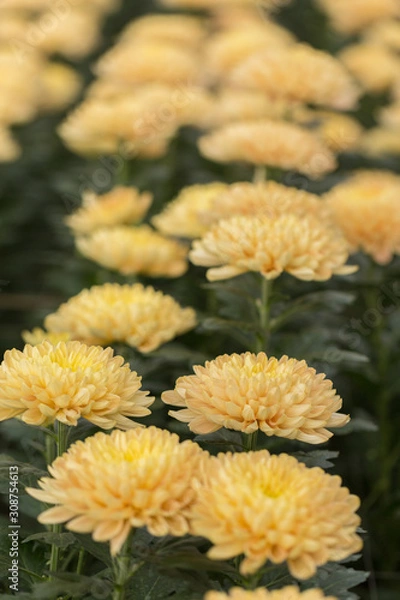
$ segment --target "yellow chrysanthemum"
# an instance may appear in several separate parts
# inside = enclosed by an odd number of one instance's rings
[[[146,214],[152,202],[152,195],[148,192],[140,193],[137,188],[118,186],[107,193],[102,195],[98,195],[92,191],[88,191],[83,194],[83,206],[74,213],[66,218],[67,225],[72,229],[75,234],[88,234],[98,229],[119,225],[139,222]]]
[[[79,93],[83,83],[82,79],[75,70],[61,63],[48,62],[40,75],[41,95],[39,101],[39,108],[43,111],[57,111],[65,108],[74,101]]]
[[[193,328],[196,324],[196,314],[192,308],[183,308],[171,297],[149,286],[145,287],[139,284],[131,285],[108,284],[82,290],[79,294],[60,306],[58,311],[45,317],[45,325],[48,331],[56,333],[67,332],[74,338],[90,344],[108,345],[115,342],[123,342],[145,353],[154,350],[171,339]]]
[[[379,20],[364,32],[364,39],[373,44],[379,44],[396,51],[400,51],[400,21],[393,19],[386,20]]]
[[[120,226],[97,229],[91,236],[78,238],[75,243],[79,251],[86,257],[109,269],[115,270],[124,275],[141,274],[151,277],[178,277],[185,273],[188,267],[187,258],[188,251],[186,247],[157,233],[145,224],[139,227]]]
[[[331,151],[312,133],[296,125],[282,121],[259,120],[234,123],[217,129],[199,140],[199,149],[206,158],[219,162],[245,161],[255,165],[267,165],[287,170],[294,170],[305,174],[312,178],[320,177],[336,168],[336,160]]]
[[[336,186],[326,194],[326,199],[332,209],[335,220],[344,233],[354,250],[360,249],[372,256],[374,260],[380,264],[386,264],[392,260],[394,254],[400,254],[400,212],[399,208],[400,188],[400,177],[389,172],[371,171],[361,171],[346,181]]]
[[[71,340],[70,334],[66,333],[51,333],[37,327],[30,331],[24,330],[21,334],[22,338],[26,344],[35,345],[41,344],[42,342],[47,341],[56,346],[60,342],[67,342]]]
[[[337,598],[332,596],[325,596],[321,590],[317,589],[312,589],[302,592],[295,586],[287,586],[278,590],[269,591],[264,588],[259,588],[253,591],[249,591],[241,588],[235,587],[230,589],[229,593],[210,591],[205,595],[204,600],[337,600]]]
[[[17,52],[13,52],[11,45],[0,45],[0,69],[1,73],[0,82],[0,124],[4,125],[24,123],[32,119],[36,114],[41,92],[39,83],[44,64],[44,60],[38,52],[32,51],[23,56],[23,61]]]
[[[200,57],[189,48],[185,48],[172,42],[150,40],[118,44],[100,58],[95,68],[96,75],[113,81],[139,85],[155,82],[171,84],[193,83],[197,80],[200,69]]]
[[[380,111],[379,116],[379,122],[385,127],[399,131],[400,129],[400,101],[398,100],[395,102],[385,107]]]
[[[295,39],[293,35],[287,30],[272,21],[266,20],[261,20],[246,25],[244,28],[233,28],[222,31],[210,37],[205,47],[206,69],[215,79],[221,78],[225,79],[232,70],[255,53],[273,47],[279,47],[288,45],[294,43]]]
[[[209,207],[200,213],[200,218],[205,224],[210,225],[216,221],[235,215],[251,216],[264,215],[272,218],[285,214],[294,214],[300,217],[312,215],[327,222],[331,219],[330,210],[328,204],[315,195],[305,191],[283,185],[274,181],[268,181],[257,183],[241,182],[230,185],[215,198]]]
[[[219,7],[252,6],[256,6],[267,9],[275,9],[279,8],[279,4],[274,0],[158,0],[161,4],[167,7],[172,8],[201,9],[211,9],[213,10]]]
[[[56,346],[45,340],[37,346],[26,345],[23,352],[14,349],[5,353],[3,362],[0,366],[0,421],[16,417],[31,425],[48,425],[57,420],[69,426],[75,426],[80,418],[84,418],[98,426],[109,430],[115,426],[125,430],[139,425],[126,417],[141,417],[151,414],[147,407],[154,401],[154,397],[148,397],[148,392],[140,391],[141,379],[136,372],[132,372],[121,356],[114,356],[111,348],[90,347],[77,341],[59,342]]]
[[[400,13],[400,8],[397,0],[318,0],[318,4],[328,15],[335,29],[346,34],[353,34],[382,19],[398,16]]]
[[[391,87],[399,76],[400,70],[400,58],[388,48],[380,45],[365,42],[348,46],[339,54],[339,58],[365,90],[374,93],[379,93],[384,91]]]
[[[176,110],[169,110],[167,118],[160,109],[160,103],[171,101],[171,94],[159,93],[158,89],[152,94],[147,87],[144,91],[140,90],[109,98],[89,97],[69,115],[59,128],[59,134],[66,145],[73,151],[79,154],[86,155],[117,154],[126,159],[138,156],[145,158],[155,158],[164,154],[170,141],[180,124]]]
[[[299,44],[286,47],[271,48],[255,54],[241,64],[232,75],[233,82],[242,86],[257,89],[266,93],[269,97],[316,104],[330,107],[340,110],[348,110],[354,108],[359,95],[359,90],[352,78],[339,61],[328,53],[318,50],[304,44]]]
[[[190,430],[199,434],[207,434],[218,430],[223,427],[250,434],[260,430],[267,435],[294,439],[313,444],[325,443],[332,435],[325,427],[342,427],[350,420],[348,416],[334,412],[341,408],[342,401],[333,388],[332,382],[325,378],[325,374],[317,374],[315,369],[308,367],[305,361],[300,361],[283,356],[281,359],[269,358],[263,353],[255,354],[248,352],[240,355],[236,354],[220,356],[202,366],[193,366],[195,375],[181,377],[176,381],[175,390],[162,393],[162,400],[166,403],[184,409],[177,411],[170,411],[169,414],[180,421],[188,423]]]
[[[21,149],[17,142],[13,138],[10,130],[6,127],[3,127],[0,123],[0,162],[11,162],[17,160],[21,154]]]
[[[356,532],[361,520],[355,513],[360,504],[359,497],[349,494],[349,490],[341,486],[341,477],[328,475],[321,468],[308,468],[294,458],[284,454],[271,456],[267,450],[255,452],[233,454],[229,453],[210,458],[203,476],[203,481],[198,483],[198,494],[197,501],[193,508],[192,527],[193,532],[210,540],[214,545],[208,553],[211,559],[222,560],[245,554],[239,570],[244,574],[254,573],[268,560],[278,564],[286,561],[293,576],[299,579],[307,579],[315,574],[317,567],[331,560],[338,561],[362,549],[362,542]]]
[[[186,187],[182,189],[178,196],[167,205],[162,212],[152,218],[152,224],[161,232],[166,235],[185,238],[195,238],[200,237],[208,230],[200,216],[210,208],[214,199],[220,194],[228,188],[227,184],[219,182],[214,182],[209,184],[200,184]]]
[[[376,127],[366,131],[360,140],[358,146],[359,151],[363,154],[372,157],[380,157],[386,155],[394,155],[396,156],[400,154],[400,129],[392,129],[381,127]]]
[[[40,514],[38,520],[42,523],[66,523],[68,529],[81,533],[91,533],[94,540],[100,542],[109,542],[112,556],[119,552],[131,529],[145,526],[153,536],[183,536],[189,532],[188,517],[195,495],[192,483],[198,469],[207,456],[196,443],[189,441],[180,443],[177,435],[152,427],[125,432],[114,431],[109,435],[101,433],[74,444],[49,467],[50,477],[42,478],[39,482],[41,489],[27,488],[29,494],[40,501],[57,505]]]
[[[134,43],[148,41],[167,42],[195,48],[202,42],[206,35],[207,31],[202,20],[196,17],[180,14],[149,14],[135,20],[128,24],[123,31],[120,37],[119,43]]]
[[[343,152],[355,149],[359,142],[363,133],[363,128],[355,118],[342,114],[328,111],[318,110],[311,110],[301,107],[293,111],[292,116],[296,122],[304,126],[309,127],[320,136],[324,143],[334,152]]]
[[[287,102],[280,100],[272,100],[267,97],[261,92],[254,90],[248,90],[232,87],[222,87],[216,94],[213,102],[210,106],[207,117],[204,121],[207,127],[219,127],[233,122],[268,118],[271,119],[280,119],[285,117],[291,109]]]
[[[219,221],[199,240],[194,241],[189,257],[194,264],[213,268],[207,270],[207,279],[213,281],[230,278],[249,271],[259,272],[267,279],[275,279],[285,271],[302,280],[326,281],[334,275],[346,275],[357,271],[357,266],[344,265],[348,257],[348,244],[340,234],[314,217],[299,217],[295,215],[285,214],[272,218],[264,215],[251,217],[241,216]]]

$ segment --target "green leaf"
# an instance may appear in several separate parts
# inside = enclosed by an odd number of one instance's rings
[[[244,321],[238,321],[230,319],[216,318],[207,318],[202,321],[201,325],[204,330],[212,330],[210,331],[219,330],[228,330],[233,327],[238,328],[241,330],[254,332],[259,330],[259,325],[256,323],[251,323]]]
[[[75,536],[71,533],[61,533],[44,532],[31,535],[24,539],[23,544],[34,540],[44,542],[45,544],[54,545],[57,547],[64,549],[76,542]]]
[[[82,598],[88,595],[93,600],[108,600],[111,594],[112,589],[112,585],[110,581],[104,580],[97,577],[90,577],[69,573],[59,574],[54,581],[34,584],[32,590],[33,592],[31,596],[33,600],[53,600],[59,596],[67,594],[75,599]]]
[[[236,450],[243,450],[243,444],[241,434],[240,432],[230,430],[223,428],[215,432],[208,434],[197,435],[193,440],[198,443],[203,443],[208,445],[212,445],[228,447],[232,447]]]
[[[330,460],[339,457],[339,451],[317,450],[308,452],[304,451],[298,451],[292,455],[308,467],[319,467],[323,469],[327,469],[333,467],[334,463]]]
[[[100,543],[94,541],[90,535],[73,534],[80,546],[84,548],[87,552],[102,562],[102,563],[111,568],[113,563],[111,557],[108,545]]]
[[[370,573],[363,571],[359,571],[352,568],[348,568],[342,565],[334,563],[329,563],[319,568],[316,575],[305,583],[303,589],[308,589],[318,587],[322,589],[327,596],[331,595],[338,598],[338,600],[355,600],[359,597],[356,594],[349,592],[350,589],[362,583],[368,579]]]
[[[179,595],[186,594],[185,599],[192,598],[191,590],[187,582],[180,579],[175,579],[159,573],[153,565],[144,565],[134,576],[128,586],[128,592],[127,596],[128,600],[162,600],[179,597]]]

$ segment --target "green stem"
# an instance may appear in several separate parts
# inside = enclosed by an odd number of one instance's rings
[[[114,588],[112,598],[112,600],[126,600],[126,588],[127,584],[132,577],[142,566],[144,562],[132,564],[131,551],[131,545],[133,534],[135,532],[131,532],[122,548],[120,553],[115,558],[113,562],[114,584]]]
[[[257,430],[250,434],[243,434],[243,446],[246,452],[253,451],[257,450],[257,446],[258,430]]]
[[[55,444],[57,453],[57,457],[59,457],[65,452],[67,447],[68,427],[64,424],[56,420],[54,424],[54,428],[56,436],[56,440]],[[50,562],[50,571],[53,573],[57,573],[59,564],[60,552],[60,548],[53,543],[51,547]],[[62,530],[62,526],[59,524],[53,524],[52,527],[52,533],[59,534]],[[54,576],[50,576],[49,580],[52,580]],[[53,446],[54,449],[54,443]]]
[[[272,285],[272,281],[265,278],[266,277],[261,276],[261,288],[260,297],[257,302],[257,307],[259,315],[259,320],[260,330],[257,336],[255,352],[266,351],[270,330],[270,309]]]
[[[84,561],[85,557],[85,551],[82,547],[79,552],[77,565],[76,569],[76,573],[78,574],[82,574],[83,570]]]
[[[267,167],[264,165],[256,165],[255,168],[253,178],[253,183],[262,183],[266,181],[267,177]]]

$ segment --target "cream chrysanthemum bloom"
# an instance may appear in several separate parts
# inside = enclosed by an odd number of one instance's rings
[[[227,184],[220,182],[212,182],[214,183],[193,185],[182,189],[178,196],[167,205],[162,212],[152,218],[152,224],[163,234],[177,237],[188,238],[190,239],[200,237],[208,230],[201,218],[202,214],[207,212],[211,206],[214,199],[228,188]]]
[[[223,191],[214,199],[209,208],[201,212],[200,217],[205,224],[210,225],[219,220],[228,218],[234,215],[250,216],[263,215],[270,217],[275,217],[286,214],[293,214],[301,217],[312,215],[327,222],[332,219],[328,204],[319,197],[306,191],[286,186],[271,180],[257,183],[242,182],[233,184]]]
[[[383,125],[381,126],[389,128],[392,130],[394,129],[398,131],[400,130],[400,100],[393,103],[382,108],[379,113],[379,122]]]
[[[355,251],[359,249],[371,255],[376,262],[384,265],[391,261],[394,255],[400,253],[400,212],[399,208],[400,188],[400,177],[390,172],[370,171],[360,171],[344,182],[336,186],[324,196],[332,209],[334,218]]]
[[[242,86],[260,90],[272,98],[285,99],[290,101],[310,103],[326,106],[340,110],[348,110],[354,108],[359,96],[359,90],[353,79],[336,58],[327,53],[313,48],[304,44],[298,44],[285,47],[271,48],[255,54],[241,64],[232,74],[232,81]]]
[[[320,468],[308,468],[294,458],[285,454],[271,455],[265,450],[254,452],[233,454],[229,453],[210,458],[203,476],[203,480],[197,484],[197,501],[192,510],[192,532],[208,539],[214,544],[208,554],[213,559],[222,560],[245,554],[239,570],[243,574],[255,573],[268,560],[278,564],[286,561],[292,575],[299,579],[307,579],[315,574],[317,567],[331,560],[339,561],[360,550],[363,542],[355,532],[361,520],[355,513],[360,504],[359,497],[349,494],[349,490],[341,485],[341,477],[328,475]]]
[[[364,130],[358,121],[354,118],[344,114],[321,110],[310,110],[306,108],[300,107],[293,111],[292,116],[295,121],[303,126],[311,128],[313,132],[318,134],[326,145],[334,152],[343,152],[355,149],[360,141]]]
[[[270,591],[263,588],[259,588],[253,591],[249,591],[241,588],[235,587],[230,589],[229,593],[210,591],[205,595],[204,600],[339,600],[335,597],[331,596],[326,597],[320,589],[312,589],[302,592],[295,586],[287,586],[281,589]]]
[[[357,271],[357,266],[346,265],[349,249],[346,240],[335,230],[314,217],[299,217],[289,213],[272,218],[264,215],[251,217],[240,216],[222,220],[211,227],[201,240],[194,241],[189,257],[192,263],[210,268],[207,272],[207,280],[213,281],[231,278],[249,271],[259,272],[267,279],[275,279],[285,271],[301,280],[310,281],[326,281],[334,275],[346,275]]]
[[[95,72],[98,76],[106,78],[112,81],[140,85],[156,82],[170,84],[179,84],[197,81],[200,70],[200,57],[189,47],[185,48],[172,42],[149,40],[130,43],[122,43],[118,44],[100,58],[95,67]]]
[[[303,173],[312,178],[320,177],[336,168],[336,161],[334,155],[320,140],[317,136],[298,126],[284,121],[258,120],[230,124],[215,130],[209,134],[199,139],[199,151],[208,159],[218,162],[227,162],[242,161],[257,165],[267,165],[287,170],[294,170]]]
[[[32,331],[24,330],[21,334],[22,338],[26,344],[35,345],[41,344],[42,342],[47,341],[54,345],[58,344],[58,342],[67,342],[71,340],[70,334],[66,333],[51,333],[40,328],[36,327]]]
[[[124,432],[114,431],[109,435],[101,433],[74,444],[49,467],[51,477],[45,477],[38,481],[41,489],[27,488],[29,494],[40,501],[57,505],[40,514],[38,519],[42,524],[66,523],[67,529],[81,533],[90,533],[96,542],[110,542],[111,555],[116,555],[121,549],[131,530],[145,526],[153,536],[183,536],[189,532],[189,515],[195,496],[192,482],[201,464],[208,456],[196,443],[189,441],[180,443],[177,435],[152,427]]]
[[[343,427],[349,420],[348,416],[334,412],[341,408],[342,400],[336,393],[330,380],[325,379],[325,374],[317,374],[315,369],[308,367],[305,361],[300,361],[283,356],[279,361],[273,357],[268,359],[265,353],[253,354],[249,352],[243,354],[222,355],[202,366],[193,366],[195,375],[179,377],[173,390],[162,393],[162,400],[166,403],[184,409],[168,413],[178,420],[188,423],[190,430],[199,434],[207,434],[218,430],[223,427],[250,434],[260,430],[268,436],[275,436],[298,440],[313,444],[325,443],[332,435],[325,427]]]
[[[65,219],[66,223],[73,231],[77,235],[84,235],[89,234],[98,229],[120,225],[140,222],[147,212],[152,202],[152,194],[148,192],[140,193],[137,188],[121,186],[117,186],[105,194],[99,195],[92,191],[86,191],[83,195],[83,206]]]
[[[45,325],[48,331],[56,333],[68,332],[72,338],[91,344],[108,345],[115,342],[124,342],[144,353],[151,352],[163,344],[195,327],[196,323],[196,314],[192,308],[183,308],[171,297],[149,286],[145,287],[140,284],[130,285],[106,284],[82,290],[79,294],[60,306],[57,312],[48,315],[45,320]]]
[[[161,156],[165,153],[170,140],[175,134],[180,124],[178,111],[170,108],[166,117],[163,111],[164,102],[169,108],[171,103],[171,93],[160,93],[158,89],[152,92],[146,87],[143,92],[142,88],[109,98],[89,97],[69,115],[61,125],[58,131],[60,136],[66,145],[73,151],[79,154],[85,155],[117,154],[122,156],[125,160],[137,156],[145,158],[153,158]]]
[[[389,49],[381,45],[364,42],[345,47],[338,57],[364,89],[372,93],[380,93],[390,88],[399,76],[400,70],[400,58]]]
[[[271,119],[280,119],[285,117],[292,108],[288,103],[280,100],[272,100],[267,97],[261,92],[254,90],[245,90],[240,88],[230,87],[224,87],[219,89],[209,110],[205,123],[207,127],[219,127],[233,122],[268,118]]]
[[[396,156],[400,154],[400,134],[399,129],[392,129],[381,127],[376,127],[366,131],[360,140],[358,146],[360,153],[374,158],[389,155],[394,155]]]
[[[39,101],[39,108],[43,111],[47,112],[52,111],[58,111],[64,109],[74,101],[79,93],[83,84],[83,81],[77,72],[70,67],[61,63],[53,62],[48,62],[41,73],[40,77],[41,95]]]
[[[205,47],[206,70],[217,80],[226,78],[232,70],[255,53],[273,47],[284,47],[295,42],[294,36],[287,30],[273,22],[266,20],[247,24],[244,28],[235,28],[224,30],[210,37]]]
[[[115,270],[124,275],[141,274],[151,277],[178,277],[184,274],[188,268],[187,257],[188,251],[186,247],[173,240],[164,237],[145,225],[137,227],[121,226],[98,229],[91,236],[76,238],[76,248],[86,257],[109,269]]]
[[[318,4],[327,14],[332,22],[333,27],[339,31],[346,34],[353,34],[380,20],[400,15],[400,8],[397,0],[318,0]]]
[[[146,41],[158,41],[167,42],[181,45],[185,47],[197,48],[206,36],[207,30],[203,21],[199,18],[181,14],[150,14],[134,20],[125,27],[119,39],[119,43],[134,43]]]
[[[105,429],[116,427],[123,429],[130,429],[139,425],[126,417],[142,417],[150,414],[148,408],[154,401],[154,397],[148,397],[148,392],[140,391],[141,379],[136,372],[132,372],[121,356],[114,356],[111,348],[91,347],[76,341],[59,342],[56,346],[45,340],[37,346],[26,345],[23,352],[14,349],[5,353],[3,362],[0,366],[0,420],[18,417],[27,424],[47,426],[57,420],[69,426],[76,426],[79,419],[84,418],[96,425]]]
[[[393,19],[389,19],[387,20],[379,20],[364,32],[363,38],[372,43],[373,44],[379,44],[396,51],[400,51],[400,21]]]

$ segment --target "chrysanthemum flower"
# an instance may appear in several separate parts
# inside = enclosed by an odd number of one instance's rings
[[[176,110],[169,110],[166,118],[160,108],[165,101],[170,106],[171,94],[160,94],[158,90],[151,94],[147,87],[144,91],[140,88],[134,91],[107,99],[95,97],[89,97],[69,115],[61,125],[58,131],[65,144],[74,152],[84,155],[119,154],[125,159],[137,156],[145,158],[155,158],[164,154],[170,141],[180,124]]]
[[[312,589],[302,592],[295,586],[287,586],[281,589],[270,591],[263,588],[259,588],[253,591],[249,591],[241,588],[235,587],[230,589],[229,593],[211,591],[206,594],[204,600],[337,600],[337,598],[332,596],[326,597],[320,589]]]
[[[288,213],[272,218],[264,215],[251,217],[239,216],[219,221],[199,240],[194,241],[189,257],[194,264],[213,268],[207,270],[207,278],[211,281],[231,278],[249,271],[259,272],[267,279],[275,279],[285,271],[302,280],[326,281],[334,275],[346,275],[357,271],[357,266],[344,265],[348,257],[348,244],[338,232],[312,217],[299,217]]]
[[[320,136],[323,142],[334,152],[345,152],[356,148],[360,140],[364,130],[358,121],[354,118],[344,114],[321,110],[310,110],[302,107],[294,110],[292,116],[296,122],[304,126],[309,127]]]
[[[208,461],[202,481],[198,483],[198,494],[197,501],[193,508],[192,527],[193,532],[210,540],[214,544],[208,554],[213,559],[222,560],[245,554],[239,570],[244,574],[254,573],[268,560],[278,564],[286,561],[292,575],[299,579],[307,579],[315,574],[317,567],[331,560],[339,561],[360,550],[363,542],[355,532],[361,521],[355,513],[360,504],[359,497],[349,494],[349,490],[341,486],[341,477],[328,475],[320,468],[309,468],[286,454],[270,455],[267,450],[257,452],[220,454]]]
[[[396,51],[400,51],[400,21],[393,19],[389,19],[387,20],[380,20],[373,24],[364,33],[363,38],[374,45],[379,44]]]
[[[400,58],[389,49],[381,45],[363,42],[345,47],[339,55],[340,59],[347,68],[364,89],[372,93],[379,93],[384,91],[391,87],[399,76],[400,68]]]
[[[279,119],[284,117],[291,109],[287,102],[279,100],[272,100],[267,97],[261,92],[254,90],[246,90],[235,87],[223,87],[218,90],[213,102],[210,106],[209,113],[204,121],[207,127],[217,127],[233,122],[268,118],[271,119]]]
[[[392,130],[394,129],[400,131],[400,102],[398,99],[397,101],[387,106],[382,109],[379,114],[379,122],[383,125],[381,126],[389,128]]]
[[[134,43],[146,41],[170,42],[184,46],[195,48],[202,42],[207,32],[204,21],[199,18],[181,14],[149,14],[134,20],[125,27],[119,39],[119,43]]]
[[[318,0],[318,4],[327,14],[332,22],[333,27],[342,33],[351,34],[355,33],[365,28],[371,24],[383,19],[398,16],[400,13],[400,8],[397,0]]]
[[[31,425],[48,425],[57,420],[69,426],[75,426],[80,418],[84,418],[98,426],[108,430],[115,426],[125,430],[139,425],[126,417],[142,417],[151,413],[147,408],[155,399],[147,396],[149,392],[140,391],[141,379],[136,372],[132,372],[121,356],[114,356],[111,348],[90,347],[77,341],[61,342],[55,346],[47,341],[35,346],[26,345],[23,352],[14,349],[5,353],[3,362],[0,366],[0,421],[16,417]]]
[[[216,221],[235,215],[251,216],[260,215],[271,217],[287,214],[292,214],[302,217],[309,215],[328,221],[331,217],[328,204],[315,195],[300,189],[289,187],[271,180],[266,182],[254,183],[245,182],[235,183],[229,186],[214,199],[210,207],[200,213],[201,220],[206,224],[210,225]]]
[[[250,434],[260,430],[269,436],[273,435],[314,444],[326,442],[332,435],[325,427],[343,427],[349,420],[348,416],[334,412],[341,408],[342,401],[333,388],[332,382],[308,366],[305,361],[300,361],[283,356],[281,359],[269,358],[263,353],[255,354],[249,352],[240,355],[236,354],[220,356],[202,366],[193,367],[195,375],[180,377],[176,382],[174,390],[162,393],[162,400],[166,403],[184,409],[177,411],[170,411],[169,414],[180,421],[188,423],[190,430],[199,434],[211,433],[223,427]]]
[[[185,273],[188,267],[187,260],[187,248],[175,241],[162,236],[146,225],[137,227],[121,226],[98,229],[90,236],[77,238],[76,245],[79,251],[86,257],[109,269],[115,270],[124,275],[135,274],[142,274],[151,277],[178,277]]]
[[[74,213],[65,219],[68,226],[72,229],[75,234],[88,234],[98,229],[112,226],[140,222],[150,207],[152,200],[152,195],[148,192],[140,193],[137,188],[121,186],[117,186],[107,193],[102,195],[98,195],[92,191],[86,191],[83,195],[83,205]]]
[[[293,101],[317,104],[334,108],[338,110],[348,110],[355,107],[359,94],[359,90],[352,78],[339,61],[328,53],[318,50],[304,44],[299,44],[286,47],[271,48],[255,54],[238,66],[232,75],[232,81],[242,86],[257,89],[266,93],[269,97],[285,99]]]
[[[222,6],[234,7],[235,6],[261,6],[266,9],[276,9],[277,5],[276,0],[158,0],[161,4],[167,7],[174,8],[199,9],[215,9]]]
[[[269,20],[264,20],[247,24],[244,28],[234,28],[222,31],[210,37],[205,47],[206,70],[216,79],[226,79],[230,72],[241,63],[257,52],[273,47],[277,47],[286,46],[295,42],[295,38],[288,30]]]
[[[372,157],[379,157],[387,155],[394,155],[396,156],[400,154],[400,135],[398,129],[391,129],[384,127],[374,127],[374,128],[367,130],[360,140],[358,146],[359,153]]]
[[[145,287],[140,284],[130,285],[108,284],[82,290],[79,294],[60,306],[58,311],[45,317],[45,325],[48,330],[55,333],[68,332],[72,338],[91,344],[108,345],[117,342],[123,342],[145,353],[153,350],[177,336],[193,328],[196,324],[196,314],[192,308],[183,308],[171,297],[149,286]]]
[[[199,147],[201,152],[206,158],[219,162],[245,161],[255,165],[267,165],[287,170],[296,170],[313,178],[317,178],[336,168],[336,162],[333,154],[315,135],[296,125],[282,121],[258,120],[234,123],[217,129],[199,140]]]
[[[178,196],[167,205],[162,212],[152,218],[152,224],[163,234],[177,237],[188,238],[195,238],[200,237],[208,230],[200,216],[208,210],[216,197],[228,188],[227,184],[220,182],[212,182],[214,183],[193,185],[182,189]]]
[[[40,328],[36,327],[31,331],[26,330],[22,331],[21,336],[25,343],[32,345],[36,345],[40,344],[45,341],[47,341],[56,346],[60,342],[67,342],[71,340],[70,334],[66,333],[51,333]]]
[[[99,76],[115,81],[138,85],[154,82],[173,84],[192,82],[197,80],[200,69],[200,58],[194,51],[171,42],[150,40],[130,43],[119,43],[100,58],[95,67],[95,73]]]
[[[75,100],[81,89],[83,81],[76,71],[64,64],[55,62],[48,62],[41,73],[40,77],[41,95],[39,99],[39,108],[43,111],[58,111],[64,109]]]
[[[192,483],[200,464],[208,455],[195,443],[188,441],[180,443],[177,435],[152,427],[125,432],[114,431],[109,435],[101,433],[74,444],[48,468],[52,477],[42,478],[39,482],[41,489],[27,488],[27,492],[39,501],[57,505],[39,515],[38,521],[45,524],[66,523],[66,528],[79,533],[91,533],[94,540],[100,542],[110,542],[111,555],[117,555],[132,529],[145,526],[153,536],[183,536],[189,532],[188,517],[195,495]]]
[[[360,249],[372,256],[374,260],[380,264],[386,264],[392,260],[394,254],[400,254],[400,212],[399,208],[400,186],[400,177],[388,172],[372,171],[360,171],[346,181],[336,186],[326,194],[326,199],[332,209],[334,218],[352,246],[354,250]]]

